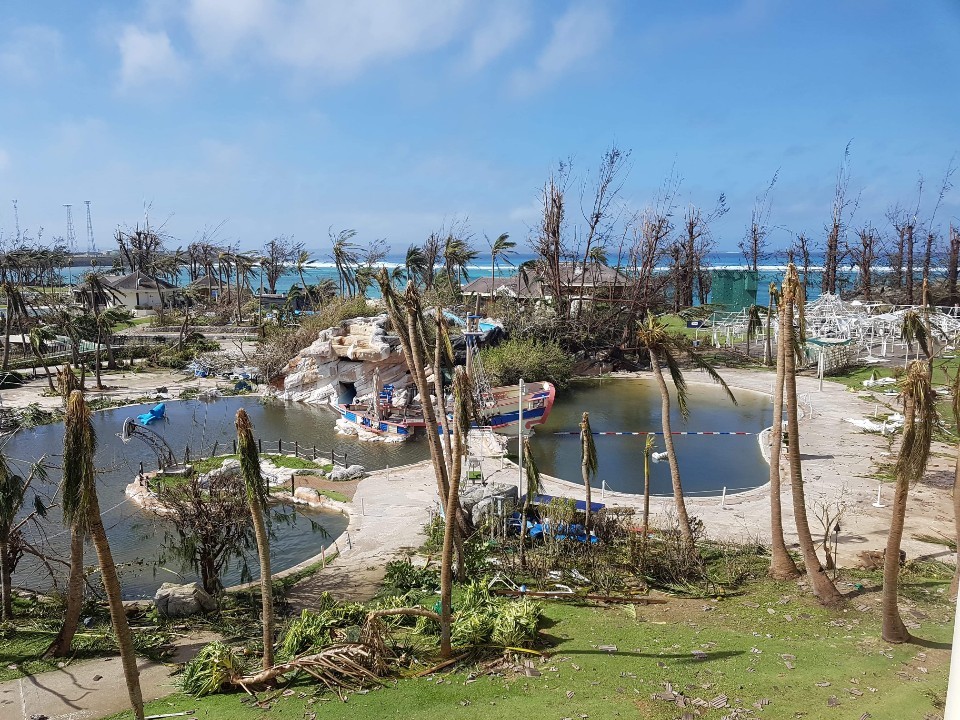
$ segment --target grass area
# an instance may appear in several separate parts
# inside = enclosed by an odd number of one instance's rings
[[[57,669],[59,664],[118,654],[111,630],[110,621],[105,607],[86,607],[82,617],[94,619],[90,627],[80,626],[73,643],[73,651],[69,657],[44,659],[42,655],[58,633],[62,619],[62,606],[55,603],[46,603],[14,597],[14,622],[0,623],[0,682]],[[134,633],[134,643],[138,653],[156,658],[161,647],[169,641],[169,636],[165,631],[158,629]]]
[[[324,466],[315,462],[292,456],[272,454],[262,454],[261,458],[270,460],[273,464],[279,468],[292,469],[320,469]]]
[[[671,598],[663,605],[635,606],[546,603],[541,639],[549,658],[531,656],[533,672],[519,673],[508,670],[491,675],[474,668],[391,682],[379,690],[349,696],[350,717],[361,720],[385,717],[432,718],[445,715],[466,720],[499,716],[554,718],[589,716],[593,720],[636,716],[657,720],[679,717],[676,704],[650,698],[668,683],[688,697],[708,700],[726,694],[730,706],[752,711],[738,717],[859,717],[866,712],[875,717],[921,717],[942,707],[948,670],[952,607],[945,595],[949,577],[935,569],[929,574],[906,573],[903,612],[907,619],[919,618],[924,645],[890,646],[879,639],[879,582],[875,574],[864,573],[848,578],[865,586],[842,610],[822,609],[794,583],[760,581],[749,584],[740,595],[705,601]],[[245,705],[242,692],[199,699],[177,696],[150,703],[149,713],[177,712],[195,709],[197,717],[261,718],[265,711]],[[340,717],[343,712],[330,694],[314,696],[315,686],[303,679],[292,686],[299,692],[273,700],[269,717],[300,718],[314,711],[318,717]],[[732,710],[707,710],[703,716],[719,718]],[[753,706],[764,699],[770,705],[760,712]]]
[[[863,381],[869,379],[874,372],[880,377],[896,377],[903,367],[856,366],[828,376],[829,380],[835,381],[855,390],[864,390]],[[960,358],[934,358],[933,385],[948,386],[952,384],[960,367]],[[896,388],[892,385],[885,388],[881,385],[880,390]]]
[[[192,463],[195,472],[199,474],[207,473],[222,466],[225,461],[230,460],[239,460],[239,456],[231,454],[202,459]]]
[[[343,503],[349,503],[350,499],[345,495],[337,491],[331,490],[324,490],[322,489],[318,491],[320,494],[329,498],[332,500]]]

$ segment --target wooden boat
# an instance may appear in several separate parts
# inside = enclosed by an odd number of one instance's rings
[[[343,403],[335,406],[344,419],[361,429],[372,433],[406,439],[412,436],[418,428],[426,427],[426,423],[419,407],[399,408],[393,404],[394,388],[386,385],[378,394],[378,403]],[[516,426],[520,422],[521,406],[521,392],[520,385],[493,387],[480,395],[482,419],[476,426],[488,427],[501,432]],[[523,383],[523,427],[527,430],[546,422],[555,400],[556,389],[552,382],[541,382]]]

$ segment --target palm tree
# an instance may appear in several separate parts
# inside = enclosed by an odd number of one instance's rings
[[[490,245],[491,255],[491,290],[490,301],[492,306],[495,299],[496,287],[496,272],[500,261],[502,260],[512,265],[507,256],[513,255],[516,242],[509,240],[509,233],[503,233],[495,239]]]
[[[751,304],[746,311],[747,320],[745,337],[746,341],[746,353],[749,360],[750,352],[752,338],[762,326],[762,322],[760,316],[761,308],[755,304]]]
[[[581,453],[581,469],[585,492],[585,501],[586,505],[585,516],[585,532],[589,535],[591,527],[591,478],[596,476],[598,468],[598,459],[595,445],[589,421],[589,413],[584,411],[580,425]]]
[[[71,653],[73,639],[77,631],[84,599],[85,582],[84,569],[84,551],[85,533],[83,524],[79,522],[72,522],[64,512],[63,521],[70,529],[70,557],[68,581],[63,622],[57,635],[44,653],[45,657],[65,657]],[[79,388],[79,381],[68,362],[58,374],[59,391],[65,404],[73,391]]]
[[[415,244],[411,244],[408,248],[406,252],[404,264],[404,269],[407,280],[418,285],[425,284],[427,271],[432,273],[433,269],[427,267],[427,259],[421,247]]]
[[[90,412],[80,390],[70,392],[64,424],[65,428],[62,468],[62,503],[64,518],[71,524],[82,528],[92,540],[98,557],[100,572],[107,597],[112,622],[120,652],[122,665],[131,705],[137,720],[144,720],[143,702],[131,632],[125,615],[119,581],[101,516],[96,487],[96,474],[94,459],[97,441],[90,419]]]
[[[29,337],[30,346],[35,357],[43,366],[51,393],[55,392],[53,377],[48,364],[44,355],[46,351],[46,343],[56,338],[52,329],[48,326],[37,324],[30,330]]]
[[[358,246],[350,241],[357,233],[353,229],[341,231],[335,235],[331,230],[329,234],[332,246],[332,252],[331,257],[335,264],[339,280],[339,287],[341,296],[348,292],[352,297],[355,293],[354,277],[356,266],[358,262]]]
[[[937,424],[936,394],[931,385],[927,361],[918,360],[911,363],[906,374],[899,384],[900,394],[903,404],[904,424],[903,439],[895,468],[896,486],[892,509],[891,522],[884,557],[882,600],[882,637],[885,641],[898,643],[910,641],[911,637],[899,614],[897,593],[900,568],[900,549],[910,485],[920,480],[925,470],[930,451],[933,432]]]
[[[787,406],[787,430],[790,476],[795,522],[807,577],[814,595],[823,605],[834,605],[842,601],[842,596],[825,572],[818,558],[810,530],[807,514],[801,462],[796,381],[796,347],[794,327],[794,308],[798,309],[801,332],[799,338],[802,343],[804,337],[803,308],[803,290],[795,266],[791,263],[788,267],[781,294],[782,310],[779,338],[783,346],[784,366],[784,383]]]
[[[425,428],[440,499],[441,507],[448,508],[446,518],[447,527],[453,526],[459,513],[459,504],[444,451],[440,438],[439,425],[434,405],[429,399],[431,395],[431,387],[427,377],[427,355],[425,345],[425,331],[423,314],[416,285],[410,281],[402,298],[393,286],[390,276],[385,268],[381,268],[375,279],[379,285],[393,330],[399,339],[407,365],[421,398]],[[441,612],[440,617],[441,637],[449,637],[450,613],[449,604],[444,577],[449,580],[451,576],[441,570]],[[451,651],[448,643],[440,648],[449,658]]]
[[[526,561],[525,546],[527,519],[529,515],[533,499],[542,492],[541,477],[530,446],[528,437],[524,436],[522,440],[523,444],[523,451],[525,490],[521,515],[520,532],[520,545],[519,558],[521,567],[525,567]]]
[[[786,345],[782,341],[782,305],[779,310],[781,314],[779,324],[781,331],[781,341],[777,343],[776,374],[771,431],[771,454],[769,466],[770,499],[771,513],[771,561],[768,572],[771,577],[783,580],[799,577],[799,572],[793,559],[787,551],[784,535],[782,514],[780,465],[783,440],[783,402],[785,378],[785,359]]]
[[[272,596],[272,575],[270,561],[269,539],[264,518],[267,507],[267,495],[266,484],[261,472],[257,447],[252,434],[252,424],[245,410],[241,408],[237,411],[236,420],[238,451],[246,492],[254,529],[260,564],[260,576],[262,603],[263,651],[263,669],[268,671],[274,664],[273,639],[273,624],[274,614]]]
[[[774,310],[774,306],[779,302],[779,294],[775,282],[770,282],[769,287],[769,295],[767,311],[765,323],[765,336],[764,365],[769,366],[773,362],[772,351],[771,322]]]
[[[308,251],[306,250],[301,250],[295,260],[294,268],[300,279],[301,286],[306,289],[307,287],[304,276],[304,272],[307,266],[312,260]]]
[[[670,415],[670,398],[661,363],[666,365],[675,387],[678,407],[685,421],[689,415],[686,381],[677,361],[676,354],[681,352],[699,369],[707,373],[710,378],[721,386],[732,402],[736,405],[736,400],[727,384],[714,368],[694,351],[687,339],[682,336],[670,334],[664,324],[648,313],[646,321],[637,331],[637,341],[649,354],[651,365],[661,396],[661,420],[665,446],[668,457],[674,498],[682,540],[688,552],[695,553],[694,540],[684,499],[679,468],[673,443]]]

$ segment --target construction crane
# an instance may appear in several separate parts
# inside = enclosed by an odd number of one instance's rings
[[[87,241],[88,245],[87,250],[91,265],[95,267],[96,265],[96,260],[95,256],[96,252],[96,247],[93,230],[91,214],[91,201],[89,200],[84,201],[86,208],[87,234]]]
[[[19,221],[18,209],[17,204],[17,200],[13,198],[12,202],[14,210],[15,223],[17,243],[19,244],[21,239],[21,231]]]
[[[73,255],[75,251],[75,247],[76,241],[72,216],[72,204],[64,204],[63,206],[66,208],[67,226],[66,240],[70,257],[69,262],[69,284],[73,286]]]

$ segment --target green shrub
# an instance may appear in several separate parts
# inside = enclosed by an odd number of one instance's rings
[[[439,585],[439,571],[431,568],[414,566],[408,559],[387,562],[386,569],[385,582],[402,592],[408,592],[412,590],[435,590]]]
[[[519,600],[505,603],[499,607],[495,615],[492,639],[496,644],[506,647],[524,647],[532,645],[537,635],[537,628],[542,616],[542,605],[525,598]]]
[[[549,381],[560,387],[565,387],[571,378],[573,370],[573,359],[556,343],[541,343],[526,339],[511,339],[495,347],[482,349],[480,356],[484,367],[492,383],[496,385],[510,385],[518,383],[521,378],[530,381]]]

